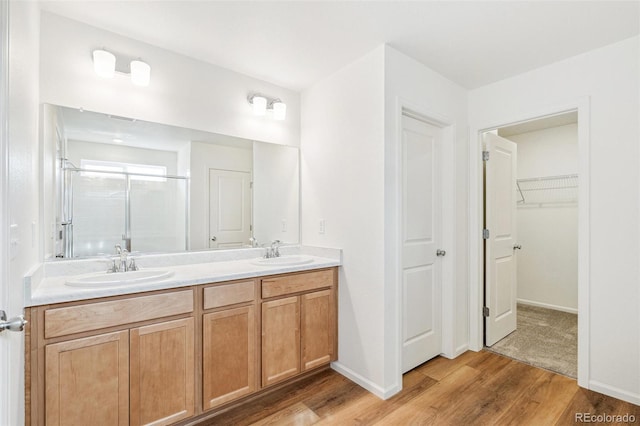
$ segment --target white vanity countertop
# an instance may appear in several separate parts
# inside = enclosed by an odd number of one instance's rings
[[[86,288],[74,287],[64,284],[70,279],[84,273],[98,271],[108,263],[104,260],[89,260],[82,264],[83,260],[75,261],[67,261],[67,267],[59,263],[47,271],[48,264],[40,265],[25,277],[25,306],[32,306],[89,299],[141,292],[244,279],[279,274],[341,266],[341,250],[300,247],[283,248],[283,255],[300,254],[310,258],[312,262],[306,264],[285,266],[265,265],[257,265],[251,262],[259,260],[254,249],[235,255],[231,251],[215,253],[209,262],[184,264],[187,258],[198,261],[197,254],[182,253],[174,255],[160,255],[136,257],[140,270],[150,268],[172,271],[171,277],[158,281],[104,287]],[[64,274],[65,271],[74,273]]]

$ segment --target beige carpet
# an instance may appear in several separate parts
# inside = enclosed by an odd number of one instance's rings
[[[577,378],[577,315],[549,309],[518,304],[517,330],[487,349],[534,366],[560,373],[573,378]]]

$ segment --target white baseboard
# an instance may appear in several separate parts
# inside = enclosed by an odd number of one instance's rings
[[[572,308],[556,305],[539,302],[523,299],[517,298],[517,302],[522,304],[556,310],[576,314],[578,314],[578,309]]]
[[[454,359],[456,358],[460,355],[469,350],[469,344],[465,343],[454,350],[453,354],[443,353],[439,355],[442,356],[448,359]]]
[[[402,390],[401,385],[396,385],[386,390],[345,366],[338,362],[331,363],[331,368],[340,374],[359,385],[379,398],[385,400],[389,398]]]
[[[469,350],[469,346],[468,343],[466,343],[456,348],[455,353],[455,357],[456,357],[468,351]]]
[[[629,392],[600,382],[594,381],[589,381],[589,389],[593,391],[601,393],[636,405],[640,405],[640,394]]]

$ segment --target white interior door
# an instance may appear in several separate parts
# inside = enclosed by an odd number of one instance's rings
[[[441,353],[441,269],[437,254],[440,242],[441,219],[440,146],[442,139],[442,129],[403,115],[402,150],[402,256],[403,326],[403,373]]]
[[[232,248],[241,247],[248,244],[251,236],[251,186],[250,173],[246,172],[210,169],[209,174],[209,248]]]
[[[17,314],[17,306],[9,304],[9,254],[10,246],[8,188],[8,172],[7,168],[8,146],[8,98],[8,50],[8,2],[1,2],[0,7],[0,158],[0,309],[7,311],[8,316]],[[15,394],[21,392],[21,388],[17,386],[19,377],[22,373],[19,368],[10,368],[9,361],[12,355],[20,354],[20,343],[8,332],[2,332],[0,336],[0,424],[12,424],[16,410],[11,408],[12,402],[15,403]]]
[[[517,144],[491,133],[484,134],[485,150],[489,152],[489,159],[485,163],[485,201],[486,227],[489,231],[489,236],[485,243],[485,304],[489,309],[488,317],[485,312],[485,329],[486,345],[490,346],[517,329],[517,265],[514,247],[517,243],[516,213],[517,195],[516,183],[517,173]]]

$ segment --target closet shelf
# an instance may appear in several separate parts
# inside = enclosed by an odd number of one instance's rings
[[[554,204],[573,203],[577,202],[578,194],[578,174],[570,174],[568,175],[561,175],[519,179],[516,181],[519,198],[518,205],[543,204]]]

